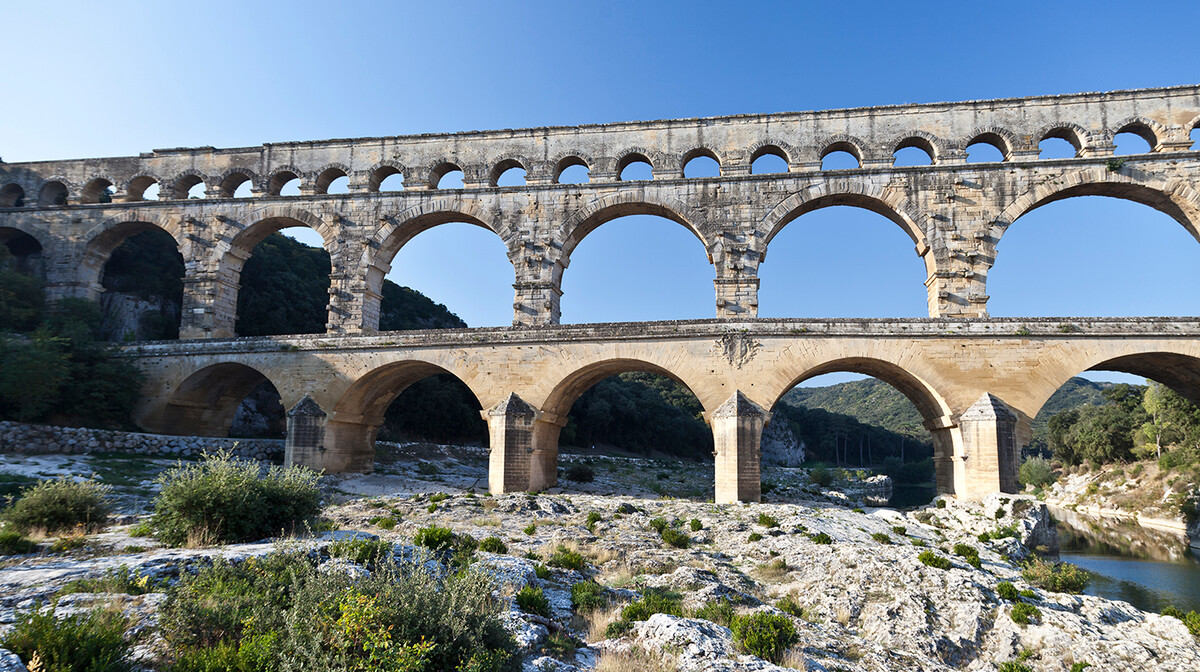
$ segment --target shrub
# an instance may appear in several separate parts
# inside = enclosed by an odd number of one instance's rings
[[[815,466],[809,472],[809,478],[812,483],[822,487],[827,487],[832,484],[833,479],[830,470],[823,466]]]
[[[452,549],[456,537],[450,528],[433,525],[419,529],[414,536],[414,543],[418,546],[424,547],[434,551],[440,551]]]
[[[604,587],[592,579],[572,584],[571,593],[572,602],[576,610],[582,613],[592,611],[604,607],[607,603]]]
[[[930,550],[924,550],[918,556],[918,560],[924,565],[938,569],[945,570],[949,570],[952,566],[950,560],[942,557],[934,553]]]
[[[751,543],[760,541],[763,538],[761,534],[757,532],[752,532],[748,537],[747,541]]]
[[[888,534],[881,532],[876,532],[871,535],[874,540],[880,543],[885,544],[891,544],[892,542],[891,538]]]
[[[515,601],[519,608],[526,612],[549,618],[551,613],[548,599],[546,597],[542,588],[530,586],[525,586],[515,595]]]
[[[382,529],[387,530],[394,529],[398,522],[395,516],[380,516],[369,519],[369,524],[374,525]]]
[[[178,466],[163,473],[158,480],[162,490],[156,500],[152,523],[160,540],[169,545],[181,545],[187,543],[239,543],[292,532],[313,523],[320,511],[320,493],[317,487],[318,474],[303,467],[272,467],[263,478],[258,463],[236,459],[225,451],[206,456],[200,463]]]
[[[590,511],[587,517],[585,525],[589,532],[594,533],[595,524],[603,520],[602,515],[596,511]]]
[[[690,546],[691,539],[686,533],[674,528],[669,527],[662,530],[661,535],[662,540],[668,544],[676,548],[685,549]]]
[[[563,660],[572,660],[579,645],[578,642],[567,634],[562,632],[556,632],[550,634],[542,645],[542,653]]]
[[[1072,564],[1063,562],[1055,563],[1046,562],[1039,559],[1035,559],[1025,567],[1022,573],[1023,578],[1031,584],[1044,590],[1076,594],[1081,593],[1091,581],[1091,573]]]
[[[613,639],[621,637],[632,628],[632,623],[624,618],[620,618],[613,621],[606,626],[605,635],[605,639]]]
[[[1080,661],[1081,662],[1076,662],[1071,665],[1069,672],[1083,672],[1088,668],[1093,666],[1089,663]]]
[[[1022,662],[1014,661],[1001,662],[998,669],[998,672],[1033,672],[1032,668]]]
[[[1041,620],[1041,613],[1038,608],[1025,602],[1021,602],[1013,605],[1010,612],[1010,618],[1016,623],[1023,625],[1028,625],[1032,620]]]
[[[784,615],[764,612],[756,612],[748,615],[735,617],[732,624],[732,629],[735,641],[742,649],[751,654],[775,663],[781,662],[783,653],[799,640],[791,619]]]
[[[551,578],[552,574],[551,570],[542,563],[536,563],[534,566],[535,576],[539,579],[546,580]]]
[[[937,509],[945,509],[947,505],[946,500],[942,499],[939,499],[936,503],[936,505],[935,505]]]
[[[536,523],[531,523],[524,528],[523,527],[523,532],[528,535],[532,536],[536,533],[537,527]]]
[[[906,536],[907,532],[907,528],[904,526],[892,526],[892,531],[896,534],[902,536]]]
[[[419,461],[417,467],[418,474],[423,475],[436,475],[440,474],[440,468],[435,464],[429,462]]]
[[[326,548],[331,558],[341,558],[359,564],[369,564],[374,565],[392,556],[393,543],[382,540],[373,540],[366,537],[356,536],[335,541]]]
[[[761,526],[768,528],[775,528],[779,526],[777,519],[765,513],[760,513],[757,519],[757,523]]]
[[[683,616],[681,601],[678,596],[665,591],[647,589],[641,598],[625,606],[621,613],[621,618],[629,622],[646,620],[651,616],[657,613],[663,613],[675,616]]]
[[[75,481],[67,476],[54,480],[44,480],[31,487],[21,489],[21,497],[3,512],[3,517],[19,532],[24,534],[36,530],[51,535],[80,529],[88,533],[99,531],[107,526],[110,509],[109,496],[111,489],[107,486],[91,480]]]
[[[507,554],[508,550],[507,546],[499,537],[491,536],[482,540],[479,545],[479,550],[483,552],[502,554]]]
[[[59,591],[59,595],[77,593],[102,593],[136,595],[141,595],[162,589],[162,580],[152,582],[148,576],[143,576],[131,568],[122,566],[115,569],[105,571],[100,577],[79,579],[68,582]]]
[[[961,543],[956,543],[953,550],[955,554],[963,558],[975,568],[981,568],[981,560],[977,549],[969,545]]]
[[[776,602],[776,608],[790,615],[800,618],[802,618],[805,612],[804,607],[798,603],[793,594],[788,594]]]
[[[829,545],[833,543],[833,539],[828,534],[823,532],[812,534],[809,535],[810,540],[819,545]]]
[[[35,543],[20,533],[15,530],[9,529],[4,529],[0,531],[0,555],[15,555],[31,553],[36,547]]]
[[[1178,619],[1183,622],[1194,637],[1200,638],[1200,613],[1193,610],[1186,614],[1174,607],[1168,607],[1161,612],[1165,616],[1170,616]]]
[[[572,464],[565,470],[565,479],[577,482],[594,482],[594,471],[591,466],[583,464]]]
[[[736,614],[732,602],[726,598],[705,603],[703,606],[693,612],[692,617],[705,620],[727,627],[730,626]]]
[[[130,527],[126,532],[130,537],[154,537],[154,529],[150,521],[142,521]]]
[[[1000,598],[1011,601],[1016,601],[1020,599],[1020,595],[1016,587],[1010,581],[1002,581],[997,584],[996,592]]]
[[[546,564],[555,567],[573,570],[581,570],[585,566],[586,562],[583,556],[578,552],[560,545],[555,550],[551,557],[547,559]]]
[[[1019,482],[1038,488],[1052,484],[1056,479],[1049,460],[1039,457],[1033,457],[1022,463],[1019,469]]]
[[[36,653],[45,672],[125,672],[133,669],[133,664],[127,660],[131,645],[124,640],[129,624],[127,619],[117,611],[90,611],[59,618],[54,615],[53,610],[34,610],[20,616],[12,629],[0,639],[0,647],[8,650],[28,662]]]
[[[699,519],[694,518],[689,521],[689,527],[691,531],[695,532],[699,531],[703,529],[703,525]]]
[[[649,527],[650,527],[660,534],[670,525],[667,520],[661,517],[656,517],[649,522]]]

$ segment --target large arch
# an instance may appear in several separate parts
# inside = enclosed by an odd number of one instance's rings
[[[633,215],[652,215],[666,218],[683,226],[693,233],[707,251],[714,241],[702,216],[681,202],[670,199],[661,199],[642,193],[625,192],[604,196],[588,203],[568,216],[560,227],[558,237],[562,242],[562,264],[564,268],[568,265],[571,253],[587,235],[606,222],[622,217]]]
[[[1100,353],[1090,352],[1056,358],[1054,367],[1041,367],[1037,376],[1032,376],[1027,387],[1029,394],[1027,413],[1030,419],[1034,418],[1054,393],[1072,378],[1084,371],[1104,371],[1126,373],[1157,381],[1200,406],[1200,348],[1194,352],[1174,351],[1157,348],[1142,350],[1137,344],[1124,347],[1109,348]],[[1126,350],[1126,352],[1116,352],[1112,350]]]
[[[187,376],[173,389],[167,402],[160,411],[159,416],[145,421],[149,429],[167,434],[219,437],[228,436],[237,408],[250,392],[266,380],[279,391],[279,386],[266,373],[246,364],[231,362],[224,362],[205,366]]]
[[[132,212],[105,221],[85,233],[83,237],[87,242],[82,260],[78,267],[78,281],[84,288],[93,288],[99,285],[102,272],[113,251],[129,238],[145,231],[155,229],[161,230],[170,235],[175,241],[177,249],[182,255],[184,248],[183,233],[178,219],[170,217],[164,218],[156,217],[144,212]]]

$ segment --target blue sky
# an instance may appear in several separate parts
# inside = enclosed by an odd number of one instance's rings
[[[9,161],[136,154],[161,147],[258,145],[263,142],[764,112],[1046,94],[1197,83],[1200,78],[1195,2],[1156,2],[1153,12],[1121,2],[959,2],[940,3],[489,2],[399,3],[347,2],[55,3],[53,10],[28,2],[6,6],[0,77],[0,156]],[[1017,221],[1003,240],[988,286],[992,315],[1200,315],[1200,245],[1168,217],[1142,206],[1097,197],[1056,202]],[[923,267],[903,232],[879,216],[850,208],[829,208],[797,219],[776,238],[761,272],[760,310],[763,316],[924,316]],[[604,225],[580,245],[564,278],[563,322],[709,317],[714,315],[712,273],[699,243],[683,227],[655,218],[627,218]],[[420,235],[396,257],[392,278],[444,303],[473,325],[502,325],[511,321],[512,270],[493,234],[465,225],[448,225]],[[644,237],[633,250],[622,233],[635,229]]]

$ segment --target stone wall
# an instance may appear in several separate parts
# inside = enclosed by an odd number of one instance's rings
[[[114,452],[177,457],[189,457],[228,448],[237,456],[258,459],[282,459],[284,440],[270,439],[241,439],[164,435],[130,432],[22,424],[8,421],[0,421],[0,453],[47,454],[72,454]]]

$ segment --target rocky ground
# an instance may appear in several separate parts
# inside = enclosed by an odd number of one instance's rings
[[[481,553],[478,565],[497,578],[497,592],[507,600],[524,585],[542,586],[551,604],[548,620],[511,608],[505,620],[527,652],[527,670],[615,669],[897,671],[904,670],[996,670],[1016,660],[1033,670],[1069,671],[1075,663],[1089,663],[1093,670],[1200,670],[1200,647],[1179,620],[1136,610],[1124,602],[1042,591],[1023,582],[1017,562],[1038,547],[1052,552],[1055,541],[1046,508],[1032,497],[994,496],[979,504],[953,501],[908,511],[867,506],[882,484],[841,483],[828,490],[811,485],[802,469],[770,469],[763,477],[772,486],[764,504],[711,505],[711,465],[615,458],[566,457],[563,466],[588,462],[596,477],[590,483],[569,482],[549,493],[488,496],[486,490],[486,457],[480,449],[413,446],[381,455],[379,472],[366,476],[341,475],[324,478],[329,504],[326,514],[338,532],[288,543],[319,547],[347,533],[364,533],[392,540],[404,554],[416,530],[435,523],[478,538],[497,536],[509,547],[505,555]],[[126,565],[155,581],[221,555],[234,558],[270,553],[278,542],[205,549],[162,549],[121,525],[66,552],[0,560],[0,623],[8,623],[70,581]],[[800,639],[778,666],[739,651],[728,628],[702,619],[655,614],[613,640],[603,634],[621,607],[648,587],[675,591],[689,610],[727,597],[741,614],[759,610],[781,613],[776,606],[784,599]],[[128,523],[145,511],[159,464],[148,460],[141,470],[127,464],[119,471]],[[151,629],[162,592],[135,597],[81,594],[64,596],[57,608],[68,611],[114,600]],[[614,606],[582,616],[571,610],[570,587],[588,576],[605,586]],[[997,584],[1007,580],[1029,591],[1042,617],[1024,626],[1011,619],[1014,603],[997,595]],[[568,632],[587,645],[554,658],[543,655],[541,647],[552,630]],[[562,546],[587,558],[583,571],[547,568],[541,562]],[[688,537],[687,549],[667,545],[650,524],[658,517]],[[948,570],[925,565],[918,558],[923,550],[950,561]],[[954,552],[955,543],[978,550],[979,567]],[[30,473],[54,473],[54,458],[44,455]],[[1013,536],[980,542],[980,533],[1002,531]],[[85,473],[89,464],[72,462],[70,468]]]

